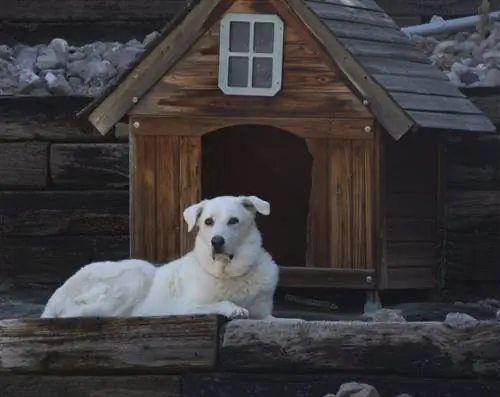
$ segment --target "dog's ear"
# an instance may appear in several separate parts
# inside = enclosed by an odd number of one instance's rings
[[[188,232],[192,231],[196,224],[202,212],[204,206],[206,202],[206,200],[204,200],[196,204],[190,206],[185,209],[183,213],[184,220],[186,221],[188,228]]]
[[[242,197],[242,202],[244,207],[250,210],[256,211],[263,215],[267,215],[266,216],[270,214],[270,204],[266,201],[263,200],[256,196],[244,196],[246,197]]]

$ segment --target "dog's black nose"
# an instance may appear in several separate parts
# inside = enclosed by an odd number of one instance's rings
[[[221,236],[217,235],[211,239],[211,243],[212,245],[215,249],[223,247],[225,243],[225,239]]]

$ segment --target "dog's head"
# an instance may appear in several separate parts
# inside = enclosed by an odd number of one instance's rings
[[[252,261],[249,257],[250,253],[261,249],[261,238],[255,224],[255,217],[257,213],[264,215],[270,215],[270,204],[256,196],[222,196],[208,200],[204,200],[185,209],[183,215],[190,231],[197,227],[197,246],[195,250],[201,251],[214,262],[227,267],[226,271],[234,276],[235,272],[242,273],[244,269],[236,271],[235,267],[242,267],[244,263],[250,265]],[[233,267],[233,271],[229,272],[229,267]]]

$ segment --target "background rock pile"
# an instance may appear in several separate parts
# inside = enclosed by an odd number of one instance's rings
[[[133,39],[126,43],[110,42],[95,42],[78,47],[70,45],[63,39],[55,38],[47,45],[28,46],[18,45],[12,48],[5,45],[0,45],[0,95],[34,95],[38,96],[55,95],[64,95],[95,96],[121,73],[133,59],[143,52],[145,46],[157,36],[158,32],[152,32],[141,41]]]
[[[411,37],[412,41],[428,55],[432,63],[447,74],[448,78],[454,83],[459,86],[500,86],[500,23],[495,23],[492,27],[490,35],[484,41],[478,32],[461,32],[439,37],[423,37],[416,35]]]
[[[141,41],[133,39],[125,43],[113,42],[96,42],[80,46],[72,46],[63,39],[55,38],[48,45],[42,44],[34,46],[18,45],[14,47],[0,44],[0,95],[30,95],[35,96],[58,95],[73,95],[95,97],[105,87],[114,81],[119,74],[143,51],[145,46],[159,34],[153,31]],[[476,32],[462,32],[440,37],[423,37],[415,35],[411,37],[418,47],[422,48],[436,66],[446,73],[450,80],[458,86],[500,86],[500,23],[495,23],[491,30],[491,34],[485,40]]]

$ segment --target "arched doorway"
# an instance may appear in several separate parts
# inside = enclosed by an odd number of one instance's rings
[[[202,197],[207,198],[223,195],[257,195],[271,203],[271,215],[267,217],[259,217],[257,221],[263,236],[264,247],[269,251],[280,266],[303,266],[306,262],[307,236],[307,222],[311,184],[312,158],[303,139],[293,134],[274,127],[255,125],[245,125],[224,128],[204,135],[202,143],[203,148],[202,161]]]

